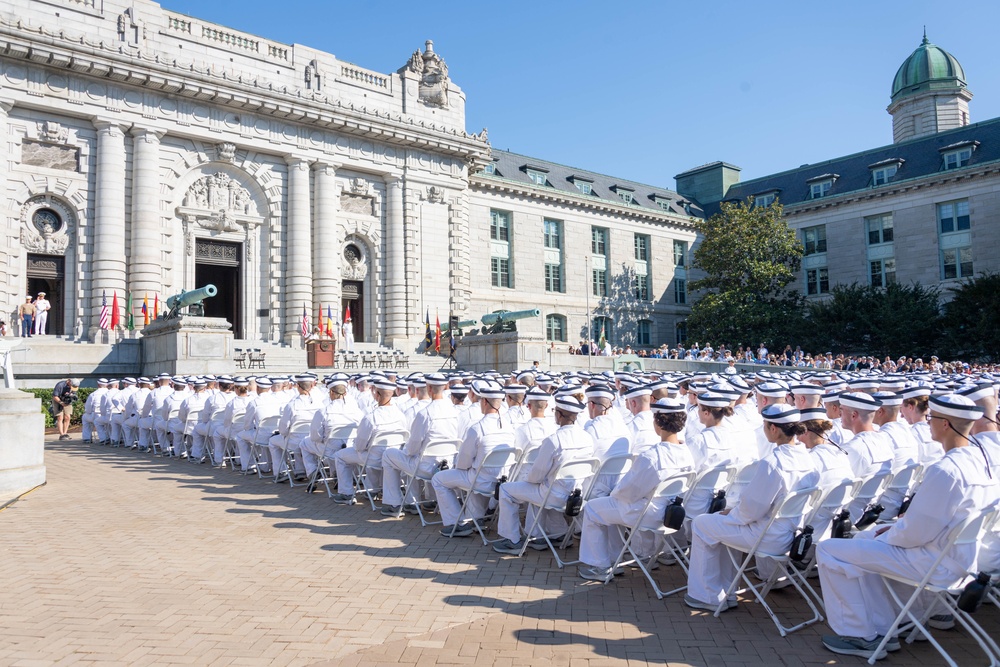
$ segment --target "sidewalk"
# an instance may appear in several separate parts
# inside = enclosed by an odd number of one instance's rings
[[[827,653],[817,639],[829,629],[822,623],[781,639],[764,611],[747,602],[719,619],[687,609],[677,596],[658,602],[638,572],[629,572],[606,587],[578,579],[575,566],[559,571],[547,553],[530,551],[524,559],[500,557],[473,538],[448,540],[413,519],[383,519],[366,505],[338,507],[322,493],[313,494],[228,472],[128,451],[49,440],[47,454],[49,482],[0,514],[0,665],[413,665],[464,664],[517,666],[675,664],[777,665],[864,664]],[[959,664],[980,664],[977,646],[957,632],[940,633]],[[888,659],[894,665],[940,662],[930,645],[906,646]],[[980,620],[989,631],[1000,635],[1000,613],[990,607]],[[680,584],[681,570],[661,567],[656,576]],[[793,599],[780,590],[774,599]]]

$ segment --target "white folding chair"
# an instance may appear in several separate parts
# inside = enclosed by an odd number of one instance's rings
[[[610,495],[611,491],[629,470],[634,459],[633,455],[625,453],[604,457],[599,469],[588,483],[584,495],[584,503],[594,498]],[[579,527],[579,517],[574,517],[573,522],[575,527]],[[571,531],[566,534],[570,535]]]
[[[740,563],[736,554],[745,551],[745,545],[729,545],[723,539],[722,544],[728,547],[726,551],[734,566],[738,568],[735,576],[714,614],[717,618],[728,606],[728,598],[737,593],[742,579],[771,618],[782,637],[824,619],[814,600],[817,595],[800,572],[793,566],[787,550],[780,553],[769,553],[761,550],[761,545],[771,526],[776,520],[793,519],[799,526],[811,507],[816,505],[821,494],[820,489],[813,487],[791,493],[786,496],[762,528],[756,541]],[[799,594],[805,599],[813,614],[811,618],[793,626],[784,626],[764,598],[781,576],[787,577]],[[767,558],[775,562],[775,570],[766,580],[755,585],[748,577],[747,570],[754,558]],[[792,540],[790,535],[789,548]]]
[[[297,419],[290,427],[289,432],[285,440],[286,447],[282,450],[285,468],[279,473],[277,469],[279,467],[276,463],[273,480],[275,484],[283,481],[283,476],[287,476],[290,488],[294,487],[296,452],[288,445],[289,441],[296,440],[300,440],[304,437],[308,437],[311,427],[311,418],[309,419]]]
[[[919,463],[915,463],[905,466],[895,473],[894,473],[882,492],[880,500],[885,508],[879,519],[878,523],[883,523],[898,516],[900,504],[905,497],[914,487],[916,479],[920,476],[923,466]],[[892,499],[891,506],[886,502],[887,497]]]
[[[889,640],[894,637],[900,624],[907,620],[913,623],[913,629],[907,634],[906,643],[911,643],[921,635],[928,640],[951,667],[959,666],[932,635],[925,623],[941,605],[945,606],[963,628],[973,637],[989,659],[992,667],[1000,663],[1000,648],[993,639],[970,614],[957,607],[957,597],[962,591],[963,580],[954,587],[937,586],[929,582],[943,561],[957,546],[975,546],[986,531],[990,530],[997,517],[997,505],[995,504],[978,512],[973,513],[951,529],[933,565],[927,569],[926,574],[918,581],[900,575],[880,573],[882,581],[895,603],[901,610],[869,660],[869,664],[874,664],[876,658],[884,649]],[[911,609],[920,594],[927,594],[933,597],[921,618],[916,616]],[[896,582],[914,590],[904,602],[891,583]]]
[[[462,517],[465,516],[469,502],[474,494],[489,497],[493,497],[496,481],[502,476],[509,473],[515,464],[520,454],[520,449],[507,445],[499,445],[487,453],[477,467],[471,483],[468,487],[460,486],[455,489],[463,495],[461,511],[449,537],[453,537]],[[480,521],[484,517],[469,517],[482,540],[485,547],[489,544]],[[492,474],[484,479],[479,479],[485,470],[495,470],[497,474]]]
[[[638,566],[652,587],[658,599],[685,589],[686,586],[676,590],[667,592],[661,591],[652,576],[649,567],[659,554],[661,547],[654,549],[654,553],[644,562],[643,557],[636,553],[632,545],[634,537],[642,532],[653,532],[660,538],[678,532],[664,527],[662,513],[675,496],[682,496],[692,488],[697,475],[694,471],[675,475],[659,483],[636,520],[630,527],[620,526],[616,526],[623,541],[623,545],[604,581],[606,585],[613,577],[614,571],[620,567],[632,563]],[[625,561],[626,552],[632,557]],[[651,516],[654,509],[657,516]],[[683,562],[679,557],[678,562]]]
[[[323,483],[330,498],[334,493],[329,484],[336,481],[335,464],[327,456],[324,448],[324,454],[319,457],[317,468],[309,482],[308,488],[314,488],[319,482]],[[334,429],[327,435],[327,442],[343,442],[343,447],[350,446],[356,433],[357,424],[349,423]]]
[[[685,494],[685,500],[686,514],[684,522],[684,529],[686,534],[690,535],[690,523],[700,512],[696,513],[691,511],[687,504],[688,500],[698,494],[706,492],[714,496],[720,490],[725,490],[735,477],[738,466],[730,463],[725,463],[702,471],[696,474],[695,478]]]
[[[522,450],[510,472],[509,477],[509,481],[521,481],[521,477],[527,474],[533,464],[539,453],[541,441],[529,443],[528,447]]]
[[[892,477],[892,473],[888,471],[877,473],[865,479],[850,504],[851,512],[851,520],[856,524],[861,517],[865,508],[879,498],[886,487],[891,481]],[[870,526],[876,526],[875,522]]]
[[[727,505],[734,506],[739,499],[740,494],[753,478],[757,471],[760,461],[754,461],[737,469],[734,475],[732,476],[726,489]]]
[[[803,525],[811,525],[814,529],[814,546],[826,531],[831,530],[833,519],[850,504],[851,500],[857,493],[864,482],[860,479],[849,479],[821,490],[819,498],[804,519]],[[807,567],[802,570],[803,576],[807,579],[811,577],[813,572],[817,570],[818,566],[814,554]],[[808,589],[825,612],[825,608],[822,598],[810,585]]]
[[[457,440],[439,440],[428,442],[421,451],[418,457],[415,473],[407,479],[403,494],[403,505],[409,497],[415,485],[419,482],[425,485],[429,485],[434,474],[439,471],[441,462],[446,462],[449,467],[454,465],[454,461],[461,443]],[[416,503],[417,512],[423,526],[440,524],[440,521],[429,521],[425,516],[423,506],[427,502],[418,499]],[[421,470],[421,462],[432,459],[437,463],[429,469]],[[403,512],[402,504],[396,516],[399,518]]]
[[[566,563],[560,557],[541,521],[542,511],[565,511],[566,501],[557,500],[551,496],[553,488],[563,482],[573,481],[574,485],[579,484],[581,498],[585,489],[589,485],[601,464],[600,459],[590,458],[564,462],[555,472],[552,484],[547,489],[540,504],[528,503],[527,516],[533,516],[530,526],[526,526],[525,537],[518,557],[523,556],[533,533],[537,527],[543,539],[556,560],[557,566],[561,569]],[[564,548],[572,532],[571,527],[566,532],[559,548]]]
[[[272,475],[277,467],[277,462],[270,462],[268,446],[269,439],[277,430],[280,419],[280,415],[272,415],[261,419],[258,424],[255,430],[253,442],[251,444],[251,450],[254,460],[254,465],[259,479],[263,479],[262,465],[266,464],[270,465]]]
[[[404,430],[387,430],[377,432],[373,435],[371,443],[365,453],[365,459],[359,471],[355,477],[355,493],[364,493],[370,503],[373,511],[378,509],[375,501],[382,488],[375,488],[369,485],[369,472],[382,470],[381,459],[382,452],[389,447],[403,447],[408,437],[408,432]]]

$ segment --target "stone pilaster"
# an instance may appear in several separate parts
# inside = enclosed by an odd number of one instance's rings
[[[91,286],[91,307],[86,315],[92,339],[96,334],[103,297],[106,293],[109,307],[112,303],[114,294],[118,293],[120,301],[125,297],[126,275],[125,242],[125,204],[126,158],[124,133],[120,125],[110,121],[99,120],[94,123],[97,130],[97,154],[95,210],[93,232],[93,244]]]
[[[151,309],[155,294],[162,294],[162,245],[161,228],[159,156],[161,132],[140,128],[133,128],[131,132],[134,138],[132,189],[131,248],[129,260],[128,285],[134,296],[134,309],[138,313],[144,297],[148,294]],[[141,315],[137,315],[136,322],[141,322]]]
[[[315,198],[316,204],[312,238],[313,266],[312,283],[313,295],[318,305],[322,305],[324,318],[328,307],[332,313],[335,327],[338,320],[341,301],[341,267],[343,259],[338,229],[339,198],[337,193],[336,166],[328,163],[317,163],[314,170],[315,178]]]
[[[315,320],[312,295],[312,255],[310,245],[311,218],[310,175],[310,163],[302,158],[288,157],[288,182],[286,222],[285,284],[284,301],[285,305],[284,342],[294,345],[301,341],[301,327],[303,304],[311,320]]]
[[[403,195],[403,183],[401,178],[395,175],[386,177],[386,256],[384,261],[386,280],[385,302],[386,306],[386,343],[391,346],[403,345],[406,337],[407,329],[405,265],[405,249]]]

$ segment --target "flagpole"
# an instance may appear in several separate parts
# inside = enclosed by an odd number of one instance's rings
[[[586,285],[585,295],[586,293],[587,317],[587,332],[588,350],[590,347],[590,341],[593,333],[592,329],[591,310],[589,302],[589,296],[592,289],[593,281],[593,275],[590,266],[590,256],[586,254],[585,259],[586,275],[592,285]],[[591,370],[591,366],[592,362],[591,357],[593,355],[588,355],[588,371]]]

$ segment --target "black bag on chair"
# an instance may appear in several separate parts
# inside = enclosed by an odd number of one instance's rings
[[[707,513],[712,514],[719,512],[727,508],[726,491],[723,489],[716,492],[710,503]]]
[[[564,513],[568,517],[574,517],[579,515],[583,505],[582,490],[580,489],[574,489],[568,499]]]
[[[680,530],[686,515],[686,511],[682,504],[683,500],[681,496],[676,496],[673,500],[665,509],[663,521],[664,526],[672,530]]]

